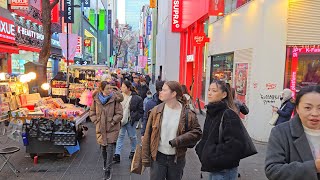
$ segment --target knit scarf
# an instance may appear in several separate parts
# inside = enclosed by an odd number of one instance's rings
[[[112,93],[107,96],[105,96],[100,92],[98,95],[98,97],[100,101],[102,104],[103,105],[105,105],[111,98],[113,94],[114,93]]]

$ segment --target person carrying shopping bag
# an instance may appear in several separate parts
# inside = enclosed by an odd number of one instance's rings
[[[101,145],[102,152],[103,158],[103,169],[105,172],[105,179],[109,180],[111,179],[112,159],[114,152],[115,144],[117,140],[120,128],[120,122],[122,118],[123,114],[122,107],[120,103],[123,99],[121,93],[115,92],[109,82],[103,81],[100,86],[98,91],[93,92],[93,103],[90,108],[90,118],[92,122],[96,125],[96,133],[97,143]]]
[[[190,110],[183,95],[181,85],[175,81],[167,81],[163,86],[162,91],[160,91],[160,100],[163,102],[151,110],[146,127],[146,129],[142,143],[142,165],[145,167],[150,167],[150,180],[181,180],[183,176],[183,172],[186,162],[186,154],[187,148],[192,148],[200,140],[202,133],[196,114]]]

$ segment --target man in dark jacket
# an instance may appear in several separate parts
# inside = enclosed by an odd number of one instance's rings
[[[153,109],[153,108],[163,102],[159,99],[159,94],[162,89],[163,86],[165,82],[163,81],[159,81],[157,82],[156,83],[156,92],[153,96],[151,100],[149,100],[146,104],[144,113],[142,121],[142,125],[141,134],[143,138],[145,131],[148,119],[148,112]]]

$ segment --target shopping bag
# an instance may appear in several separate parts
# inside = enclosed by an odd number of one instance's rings
[[[272,116],[269,122],[270,125],[275,126],[276,123],[279,116],[280,115],[276,112],[273,112]]]
[[[143,171],[144,173],[145,168],[146,167],[142,166],[142,147],[139,143],[136,147],[135,153],[131,164],[131,173],[139,174],[142,175]]]

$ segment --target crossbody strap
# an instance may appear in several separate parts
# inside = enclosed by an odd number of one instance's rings
[[[221,116],[221,121],[219,127],[219,143],[222,143],[223,142],[222,138],[223,138],[222,132],[223,134],[223,125],[224,117],[225,113],[228,109],[224,111],[222,117]]]
[[[188,122],[188,108],[185,108],[185,132],[188,132],[189,131]]]

